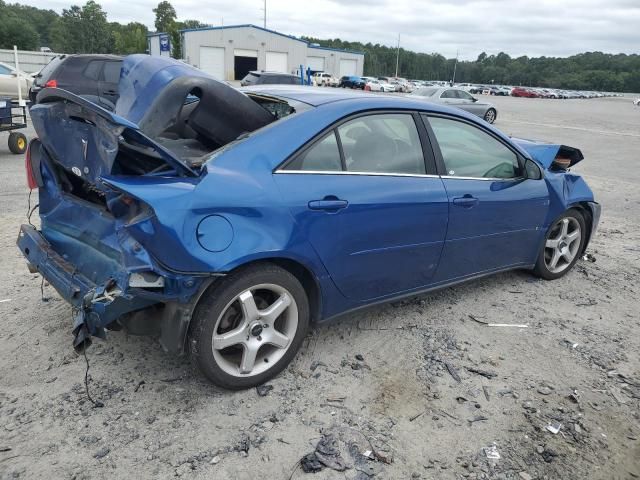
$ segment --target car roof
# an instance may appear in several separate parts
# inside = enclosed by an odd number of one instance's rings
[[[372,108],[379,107],[389,109],[417,109],[445,113],[452,111],[445,106],[429,103],[427,108],[425,100],[407,96],[383,96],[378,94],[365,92],[358,90],[330,89],[323,89],[309,86],[295,85],[258,85],[239,89],[245,93],[253,92],[296,101],[318,107],[322,105],[340,101],[353,100],[369,101]],[[456,109],[457,115],[472,118],[471,114]]]
[[[255,71],[251,71],[248,73],[253,74],[259,76],[265,75],[266,76],[287,76],[298,77],[295,75],[283,72],[269,71],[265,71],[253,70]]]

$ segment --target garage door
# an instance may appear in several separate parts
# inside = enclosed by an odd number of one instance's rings
[[[340,76],[344,76],[355,75],[357,74],[357,60],[351,59],[340,59]]]
[[[211,75],[218,80],[224,80],[224,47],[216,47],[200,46],[200,61],[199,65],[201,70]]]
[[[285,52],[274,52],[266,51],[266,71],[270,71],[288,73],[288,54]]]
[[[320,57],[310,56],[308,57],[307,58],[307,66],[312,70],[316,72],[323,71],[325,70],[324,59],[325,61],[324,57]]]

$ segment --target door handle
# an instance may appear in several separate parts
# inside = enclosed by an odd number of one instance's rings
[[[471,195],[467,194],[462,197],[458,197],[453,199],[454,206],[455,205],[460,206],[464,208],[471,208],[478,204],[479,200]]]
[[[334,197],[332,198],[326,198],[322,200],[314,200],[308,202],[308,208],[312,210],[337,211],[344,208],[348,207],[348,203],[346,200],[342,200]]]
[[[117,91],[113,90],[105,90],[103,93],[105,94],[114,95],[118,93]]]

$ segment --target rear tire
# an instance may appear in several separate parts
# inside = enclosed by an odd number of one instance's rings
[[[22,154],[26,151],[27,147],[27,137],[23,134],[19,132],[10,132],[8,139],[8,146],[10,151],[15,154]]]
[[[569,209],[553,222],[545,236],[533,273],[538,276],[547,280],[554,280],[563,276],[573,268],[583,250],[586,239],[586,223],[582,214],[574,209]]]
[[[264,383],[280,373],[293,359],[301,345],[308,330],[310,315],[308,299],[305,290],[296,277],[287,271],[273,264],[262,264],[242,269],[226,277],[217,285],[205,293],[195,311],[189,333],[189,342],[192,361],[211,382],[226,389],[235,390],[250,388]]]
[[[497,117],[497,112],[494,108],[490,108],[485,113],[484,117],[483,117],[486,122],[492,125]]]

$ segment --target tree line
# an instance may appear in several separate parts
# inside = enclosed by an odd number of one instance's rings
[[[149,31],[145,24],[137,22],[123,24],[108,21],[107,16],[101,5],[93,0],[89,0],[83,6],[73,5],[67,9],[63,9],[61,14],[49,9],[41,9],[16,3],[12,4],[0,0],[0,48],[12,48],[16,44],[20,50],[37,50],[41,47],[49,47],[53,52],[76,53],[121,54],[144,53],[147,49],[147,35]],[[153,11],[156,15],[155,24],[156,31],[169,33],[174,52],[180,52],[180,39],[179,30],[187,28],[199,28],[207,25],[195,20],[178,21],[176,11],[168,1],[161,1]]]
[[[564,58],[522,56],[514,58],[503,52],[496,55],[480,54],[474,61],[457,61],[436,53],[423,53],[400,48],[398,75],[405,78],[428,80],[452,80],[455,66],[455,82],[535,86],[567,89],[630,92],[640,92],[640,55],[610,54],[599,52],[588,52]],[[23,50],[35,50],[45,46],[56,52],[73,53],[109,53],[120,54],[143,53],[147,50],[148,27],[138,22],[123,24],[108,21],[106,13],[98,2],[90,0],[82,6],[73,5],[59,14],[53,10],[0,1],[0,48],[11,48],[16,45]],[[330,47],[363,51],[365,55],[364,74],[371,76],[395,75],[397,48],[377,44],[344,41],[339,39],[321,39],[302,37],[306,40]],[[163,0],[153,10],[155,17],[154,26],[157,32],[164,32],[170,35],[174,57],[180,57],[180,29],[208,26],[197,20],[178,21],[176,11],[169,1]]]
[[[488,55],[483,52],[474,61],[459,61],[448,59],[437,53],[421,53],[400,48],[398,67],[398,76],[412,79],[452,81],[455,67],[455,82],[558,88],[562,89],[625,92],[640,92],[640,54],[611,54],[599,52],[588,52],[566,57],[534,57],[522,56],[514,58],[503,52],[496,55]],[[335,39],[325,40],[307,37],[306,40],[331,47],[356,50],[365,52],[364,74],[368,76],[395,75],[397,48],[378,44],[351,42]]]

